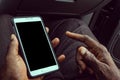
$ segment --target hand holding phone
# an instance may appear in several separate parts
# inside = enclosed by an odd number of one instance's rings
[[[38,17],[33,16],[35,17],[19,17],[13,18],[14,28],[14,29],[19,41],[21,51],[23,55],[23,57],[25,61],[30,77],[33,77],[41,75],[54,71],[58,70],[59,68],[55,55],[54,51],[52,47],[51,42],[49,38],[49,36],[48,36],[46,31],[42,20],[41,17],[37,16]]]

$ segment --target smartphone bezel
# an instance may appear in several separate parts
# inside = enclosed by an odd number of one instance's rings
[[[23,57],[25,61],[29,75],[30,77],[34,77],[49,73],[55,71],[59,69],[59,67],[58,63],[56,59],[56,57],[54,53],[54,51],[51,44],[48,34],[46,31],[45,27],[44,26],[42,18],[39,16],[29,16],[25,17],[14,17],[12,20],[14,24],[14,26],[15,34],[16,34],[19,41],[20,47],[22,51],[23,55]],[[20,39],[19,31],[18,31],[16,23],[29,22],[36,22],[37,21],[41,21],[43,29],[47,38],[47,40],[49,44],[50,48],[52,52],[52,54],[56,63],[56,65],[50,66],[45,68],[39,69],[32,71],[30,69],[27,59],[24,48],[22,44],[21,37]]]

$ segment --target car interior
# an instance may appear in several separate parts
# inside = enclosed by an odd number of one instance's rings
[[[114,60],[118,67],[120,67],[120,53],[119,55],[120,49],[120,21],[119,23],[120,15],[120,1],[118,0],[0,0],[0,14],[8,14],[14,16],[19,16],[38,15],[42,16],[47,26],[48,24],[49,26],[49,22],[61,19],[68,18],[77,18],[83,20],[89,27],[99,41],[101,43],[107,47],[111,54]]]

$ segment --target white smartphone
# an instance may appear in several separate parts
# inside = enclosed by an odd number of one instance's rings
[[[51,44],[51,42],[47,33],[41,17],[39,16],[32,16],[34,17],[30,16],[32,17],[16,17],[12,19],[12,20],[14,24],[14,29],[16,34],[19,41],[21,52],[22,50],[23,57],[25,61],[30,77],[34,77],[48,73],[58,70],[59,68],[58,62],[57,62],[55,54]]]

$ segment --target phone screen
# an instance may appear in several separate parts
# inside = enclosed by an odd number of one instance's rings
[[[21,42],[23,46],[26,57],[29,65],[30,71],[33,71],[38,69],[43,68],[54,65],[56,65],[56,63],[55,59],[53,55],[52,47],[50,46],[50,42],[48,41],[48,37],[46,37],[45,29],[43,29],[43,25],[42,25],[41,21],[35,21],[33,22],[22,22],[16,23],[16,26],[18,30],[19,35],[21,39]]]

